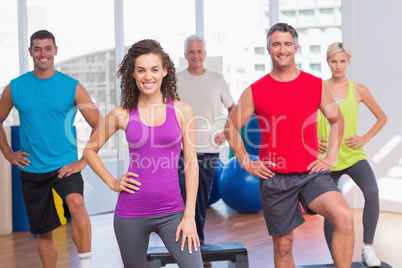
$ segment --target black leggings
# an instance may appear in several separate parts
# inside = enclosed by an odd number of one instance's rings
[[[363,213],[363,227],[364,231],[363,236],[363,242],[367,244],[373,244],[374,237],[379,215],[379,193],[376,179],[372,169],[367,160],[360,160],[349,168],[339,171],[335,171],[331,173],[331,177],[337,185],[341,176],[345,174],[349,175],[354,182],[356,183],[363,193],[365,201]],[[325,220],[324,223],[324,232],[328,247],[331,249],[333,230],[334,232],[334,226],[329,221]]]
[[[114,230],[119,247],[123,262],[125,268],[145,268],[146,255],[149,242],[149,237],[152,232],[154,232],[158,234],[169,251],[180,267],[189,267],[202,268],[203,264],[200,249],[196,252],[193,247],[192,255],[188,251],[187,241],[183,252],[180,250],[181,242],[181,236],[178,242],[175,242],[175,238],[176,230],[183,217],[183,211],[164,215],[138,218],[124,218],[114,215]]]

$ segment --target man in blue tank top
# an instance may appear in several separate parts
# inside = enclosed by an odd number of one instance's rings
[[[54,58],[57,54],[58,49],[53,34],[43,29],[33,34],[30,39],[29,53],[33,60],[34,70],[26,73],[14,79],[5,88],[0,100],[0,148],[5,158],[12,164],[18,166],[21,172],[22,191],[30,225],[31,232],[38,235],[38,249],[43,267],[57,267],[57,251],[52,231],[61,225],[53,198],[52,188],[62,197],[65,217],[71,220],[71,226],[72,238],[78,250],[81,267],[90,267],[91,251],[91,228],[83,197],[83,180],[80,173],[87,164],[83,158],[77,160],[77,147],[73,122],[78,108],[94,132],[102,121],[102,117],[83,86],[76,80],[56,70],[54,66]],[[18,110],[20,119],[20,135],[21,151],[13,152],[7,142],[3,125],[13,106]]]

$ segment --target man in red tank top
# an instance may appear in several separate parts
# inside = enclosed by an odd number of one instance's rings
[[[243,92],[237,105],[227,120],[225,127],[225,135],[234,154],[247,172],[260,178],[260,196],[267,228],[273,240],[275,267],[295,267],[292,253],[293,241],[293,230],[304,222],[299,202],[308,214],[320,214],[335,225],[332,247],[333,258],[336,267],[351,267],[354,243],[353,214],[338,188],[329,177],[330,170],[335,163],[340,145],[343,138],[344,126],[343,117],[326,83],[319,78],[315,77],[296,68],[295,58],[298,48],[298,35],[293,27],[284,23],[278,23],[271,28],[267,36],[267,48],[272,60],[272,71],[254,83]],[[257,117],[261,134],[260,152],[258,161],[251,161],[238,131],[246,124],[254,113]],[[331,124],[331,128],[327,155],[325,159],[318,158],[318,145],[316,120],[318,108],[322,111]]]

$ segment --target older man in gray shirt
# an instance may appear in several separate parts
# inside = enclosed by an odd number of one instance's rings
[[[208,203],[213,181],[219,158],[219,146],[225,142],[225,138],[219,126],[219,118],[222,114],[222,103],[229,113],[234,109],[235,105],[228,86],[225,80],[221,74],[204,69],[203,63],[206,56],[205,41],[203,37],[196,35],[192,35],[187,38],[185,42],[185,56],[188,62],[188,68],[178,73],[178,92],[181,100],[190,104],[193,108],[196,122],[196,141],[191,141],[193,145],[197,147],[197,155],[199,166],[199,186],[196,205],[196,213],[195,217],[197,226],[197,230],[201,244],[204,244],[204,235],[203,231]],[[183,198],[185,201],[185,183],[183,154],[179,162],[179,176],[180,186]]]

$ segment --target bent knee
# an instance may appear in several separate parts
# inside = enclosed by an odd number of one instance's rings
[[[353,231],[354,225],[354,216],[350,208],[348,207],[343,207],[339,209],[338,210],[338,215],[334,218],[336,219],[334,223],[335,228],[342,229],[346,231]]]
[[[38,239],[43,239],[50,240],[48,239],[52,240],[53,238],[53,231],[52,231],[45,233],[41,234],[37,234]]]
[[[277,249],[276,254],[278,258],[279,256],[279,259],[285,259],[290,258],[288,257],[292,255],[292,249],[287,247],[279,247],[281,248]]]
[[[84,208],[85,206],[84,200],[82,195],[74,193],[67,196],[66,200],[67,202],[67,206],[68,206],[70,211],[76,209]]]
[[[292,240],[284,239],[281,240],[276,242],[275,246],[276,252],[279,256],[281,258],[285,258],[291,254],[292,252],[292,247],[293,245]]]
[[[279,247],[277,251],[277,252],[280,257],[281,258],[285,258],[290,255],[292,251],[291,247],[283,246],[284,247]]]
[[[379,202],[379,192],[378,187],[372,188],[368,190],[365,190],[363,193],[364,199],[367,201],[375,202]]]

